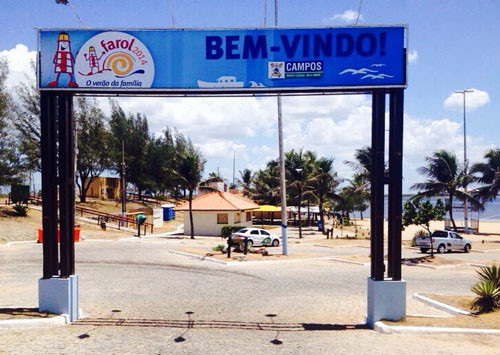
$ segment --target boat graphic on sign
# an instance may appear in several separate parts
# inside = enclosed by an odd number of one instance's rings
[[[197,80],[198,86],[200,88],[240,88],[244,87],[244,82],[242,81],[236,81],[236,77],[232,76],[221,76],[215,81],[217,82],[211,82],[199,80]]]

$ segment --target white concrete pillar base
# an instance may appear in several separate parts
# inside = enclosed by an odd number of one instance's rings
[[[390,279],[386,279],[382,281],[376,281],[369,277],[367,283],[368,283],[367,298],[367,324],[373,328],[374,323],[383,319],[397,321],[406,317],[406,281],[393,281]]]
[[[68,278],[53,277],[49,279],[39,279],[39,311],[43,311],[61,314],[67,314],[71,322],[79,319],[79,280],[78,275],[72,275]]]

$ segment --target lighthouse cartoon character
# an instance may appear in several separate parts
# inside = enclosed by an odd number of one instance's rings
[[[74,60],[73,56],[71,52],[69,36],[67,32],[60,32],[58,36],[57,49],[53,59],[54,69],[56,76],[55,80],[48,83],[48,86],[51,87],[58,86],[59,79],[60,75],[64,73],[69,75],[69,79],[68,84],[69,87],[77,87],[78,85],[73,79],[73,74]]]
[[[88,50],[88,57],[86,53],[84,55],[85,60],[89,62],[89,66],[90,70],[87,75],[91,75],[102,72],[102,68],[101,70],[99,66],[99,61],[105,53],[104,51],[99,58],[97,55],[94,46],[90,46]]]

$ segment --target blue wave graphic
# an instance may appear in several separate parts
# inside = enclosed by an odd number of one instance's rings
[[[135,74],[143,74],[146,72],[142,69],[138,69],[140,70],[137,70],[127,75],[123,76],[115,76],[118,78],[125,78]]]

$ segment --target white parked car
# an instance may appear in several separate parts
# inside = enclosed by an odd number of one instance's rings
[[[270,233],[264,229],[256,228],[244,228],[232,234],[232,238],[243,238],[247,237],[248,246],[271,246],[276,247],[280,245],[281,241],[281,237],[274,235]]]
[[[455,250],[459,251],[463,251],[466,253],[470,252],[471,248],[471,241],[468,239],[461,236],[455,232],[451,231],[441,230],[435,230],[431,236],[420,236],[415,239],[416,244],[420,249],[422,253],[426,253],[431,247],[431,237],[432,239],[432,247],[439,253],[443,253],[446,251],[451,251]]]

